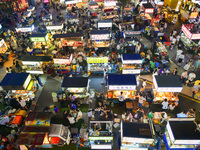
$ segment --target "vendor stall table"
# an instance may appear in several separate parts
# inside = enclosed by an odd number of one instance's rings
[[[109,47],[109,42],[111,35],[109,34],[111,34],[109,30],[91,30],[90,33],[90,39],[93,43],[92,45],[95,47]]]
[[[122,74],[140,74],[142,62],[142,58],[140,54],[122,54],[121,58],[122,60]]]
[[[94,121],[90,121],[90,124],[89,139],[91,147],[91,149],[105,149],[109,150],[107,149],[112,149],[113,141],[112,125],[112,121],[100,121],[96,120]],[[100,129],[99,131],[97,130]]]
[[[149,124],[141,123],[121,122],[121,146],[120,150],[129,150],[127,149],[134,150],[148,150],[149,146],[153,144],[155,135],[153,127],[150,120]]]
[[[198,46],[199,45],[200,37],[200,32],[199,34],[200,29],[196,26],[193,24],[184,24],[183,23],[182,28],[181,40],[183,44],[185,49],[188,50],[192,50],[194,46]]]
[[[84,36],[82,32],[79,33],[71,33],[61,34],[57,34],[53,35],[53,37],[54,41],[56,39],[60,39],[61,43],[61,47],[66,46],[70,46],[78,48],[76,47],[82,47],[83,45],[83,36]]]
[[[51,61],[52,63],[52,59],[51,56],[39,56],[29,55],[25,55],[22,59],[22,65],[23,63],[22,69],[25,69],[27,73],[34,74],[44,74],[43,66],[50,63]]]
[[[196,148],[200,143],[200,135],[199,128],[195,122],[194,123],[195,118],[169,118],[169,120],[166,126],[166,131],[164,135],[163,136],[167,150],[195,150]]]
[[[106,69],[108,70],[108,62],[109,64],[108,59],[108,57],[87,57],[88,68],[88,72],[97,73],[103,73],[105,68]]]
[[[79,18],[77,13],[73,13],[71,14],[66,13],[64,14],[65,22],[65,23],[70,22],[72,25],[75,21],[75,23],[79,23]]]
[[[86,94],[88,90],[89,86],[89,82],[88,77],[64,77],[63,81],[61,86],[63,90],[66,94],[72,94],[77,98],[83,99],[87,97],[87,94]],[[87,104],[87,99],[86,102]]]
[[[173,101],[179,101],[178,97],[178,93],[182,91],[183,88],[181,82],[180,83],[180,78],[179,76],[169,75],[161,76],[155,75],[157,76],[153,76],[154,90],[153,88],[154,98],[153,100],[154,104],[158,104],[162,102],[165,98],[169,101],[175,102]]]
[[[131,74],[108,74],[108,84],[107,82],[108,90],[108,99],[112,100],[114,99],[118,99],[118,95],[119,96],[121,91],[123,92],[123,96],[127,99],[133,100],[134,98],[135,100],[135,92],[136,86],[137,84],[135,75]]]
[[[35,33],[31,35],[30,38],[31,41],[34,42],[33,47],[35,49],[42,49],[43,44],[44,45],[46,49],[47,48],[49,47],[49,37],[48,33],[43,34],[41,33]]]
[[[71,68],[70,65],[73,58],[73,54],[72,54],[67,57],[66,55],[65,58],[53,58],[55,68],[57,68],[59,66],[62,71],[63,74],[69,72],[70,72]]]
[[[17,97],[22,97],[22,99],[27,100],[29,100],[35,97],[34,90],[35,92],[36,87],[33,80],[31,79],[31,75],[28,73],[7,73],[6,75],[1,82],[0,85],[2,89],[8,91],[7,95],[8,97],[12,96]]]

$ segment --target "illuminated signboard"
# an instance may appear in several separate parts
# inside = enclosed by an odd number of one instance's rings
[[[59,30],[63,29],[63,24],[59,26],[46,26],[47,30]]]
[[[78,0],[75,0],[71,1],[65,1],[65,3],[66,5],[71,4],[79,3],[78,2]]]
[[[99,8],[99,5],[92,5],[94,6],[90,6],[90,10],[91,9]]]
[[[33,24],[32,26],[28,27],[16,28],[16,31],[19,32],[32,32],[35,28]]]
[[[191,140],[187,139],[188,140],[175,140],[174,144],[177,145],[200,145],[200,140],[196,140],[192,139]]]
[[[0,42],[0,47],[2,47],[5,43],[4,39],[3,38]]]
[[[108,63],[108,57],[87,57],[87,63]]]
[[[154,11],[154,9],[145,9],[145,13],[153,13]]]
[[[57,64],[70,64],[70,60],[68,59],[53,59],[54,63]]]
[[[122,70],[122,74],[138,74],[142,71],[139,69],[136,69],[132,70]]]
[[[125,64],[142,64],[142,60],[123,60],[122,63]]]
[[[189,39],[190,39],[192,35],[190,31],[184,26],[186,25],[182,25],[182,30]]]
[[[191,12],[190,17],[188,18],[192,19],[196,18],[198,16],[199,12]]]
[[[166,126],[167,131],[169,136],[172,143],[174,143],[175,139],[171,128],[169,122],[168,122]]]
[[[98,22],[98,28],[105,28],[112,27],[112,22]]]
[[[91,145],[91,149],[112,149],[112,145],[111,144],[107,145],[109,144],[106,144],[102,145]]]
[[[124,142],[128,143],[126,142],[135,143],[139,143],[152,144],[154,140],[155,139],[141,138],[137,138],[127,137],[123,137],[122,141],[124,144]]]
[[[192,40],[196,40],[200,39],[200,34],[199,33],[197,34],[192,34],[191,40],[192,38]]]
[[[26,89],[31,80],[31,75],[29,74],[23,85],[24,89]]]
[[[46,42],[45,37],[32,37],[30,38],[32,42],[45,42],[45,40]]]
[[[89,140],[113,140],[113,137],[102,137],[96,136],[98,137],[89,137]]]
[[[91,40],[109,40],[110,38],[110,34],[103,34],[97,35],[93,34],[95,35],[91,35]]]
[[[125,86],[127,85],[122,86],[118,85],[120,86],[116,85],[114,86],[110,85],[112,86],[109,85],[109,90],[135,90],[136,89],[136,85],[130,86]]]

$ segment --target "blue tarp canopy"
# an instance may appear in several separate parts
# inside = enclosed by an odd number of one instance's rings
[[[142,60],[142,58],[140,54],[122,54],[123,61],[124,60]]]
[[[137,85],[136,78],[134,74],[108,74],[108,85],[126,85],[130,86],[133,85]]]
[[[29,75],[29,73],[7,73],[3,80],[1,81],[0,86],[5,90],[24,90],[24,87],[23,86],[25,82]]]
[[[81,88],[89,86],[88,85],[88,77],[64,77],[61,87],[68,88]]]

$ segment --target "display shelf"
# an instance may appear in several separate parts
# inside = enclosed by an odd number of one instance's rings
[[[135,91],[123,91],[123,96],[127,99],[134,99],[135,97]],[[108,98],[119,98],[117,96],[121,94],[121,91],[109,91],[108,94]]]

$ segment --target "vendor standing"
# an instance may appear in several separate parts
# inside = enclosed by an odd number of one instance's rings
[[[116,96],[119,98],[119,104],[122,109],[123,105],[125,98],[123,95],[123,92],[121,91],[120,95]]]

